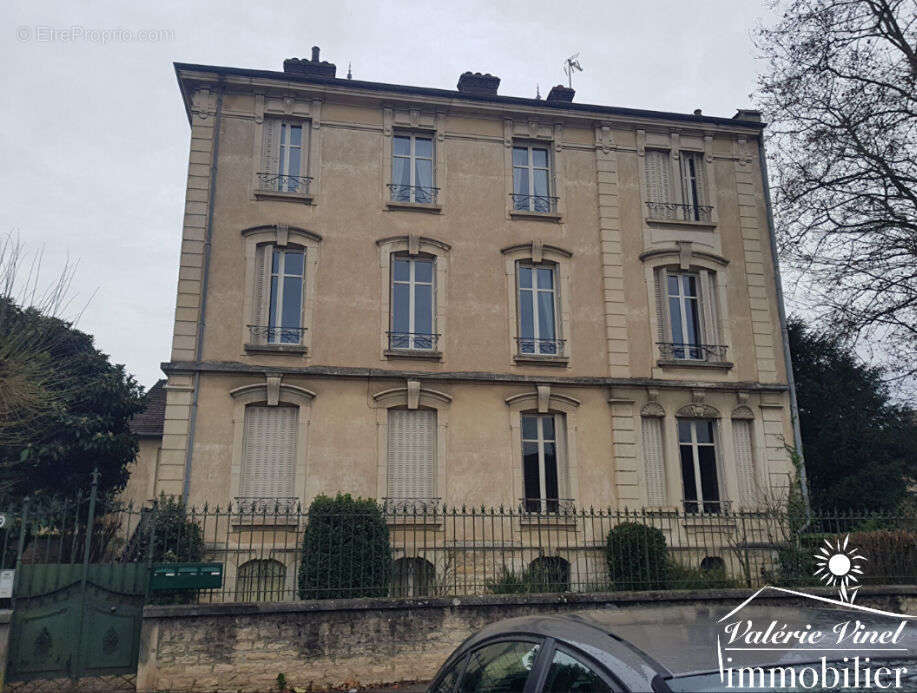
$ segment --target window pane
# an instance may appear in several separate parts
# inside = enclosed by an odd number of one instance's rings
[[[696,285],[697,285],[696,277],[692,275],[683,275],[682,278],[684,290],[683,295],[697,297]]]
[[[269,326],[275,326],[277,323],[277,301],[278,281],[278,277],[271,277],[270,288],[269,318],[268,322]]]
[[[696,501],[697,499],[693,459],[692,448],[690,445],[680,445],[680,452],[684,497],[687,501]],[[689,509],[686,505],[686,509],[692,512],[696,512],[696,504]]]
[[[432,188],[433,184],[433,165],[432,160],[418,159],[415,162],[415,185],[419,187],[428,188]],[[421,202],[421,200],[416,201]]]
[[[532,160],[533,166],[545,168],[548,166],[548,153],[546,149],[536,148],[532,148]]]
[[[698,443],[713,443],[713,422],[705,420],[695,421],[696,439]]]
[[[526,415],[521,416],[522,432],[522,438],[529,440],[537,440],[537,417]]]
[[[452,693],[459,674],[462,669],[462,665],[465,661],[464,658],[457,662],[454,666],[447,671],[440,680],[437,686],[433,689],[433,693]]]
[[[433,151],[432,139],[428,138],[419,138],[415,138],[415,157],[431,159]]]
[[[433,274],[433,262],[427,261],[414,261],[415,267],[415,281],[420,282],[431,283]]]
[[[532,276],[533,272],[532,268],[524,266],[519,266],[519,281],[520,287],[525,288],[532,288]]]
[[[531,442],[525,442],[523,445],[523,463],[524,485],[524,494],[526,499],[537,499],[541,497],[538,451],[537,443]],[[532,509],[537,510],[539,507],[531,508],[526,503],[526,509]]]
[[[514,166],[519,166],[528,167],[528,149],[525,147],[513,147],[513,162]]]
[[[300,176],[300,169],[301,155],[299,149],[291,149],[287,149],[288,164],[286,170],[287,175],[294,177]],[[286,187],[288,192],[296,192],[299,188],[299,181],[293,180],[288,180]]]
[[[284,273],[288,275],[296,275],[301,276],[303,273],[303,264],[304,254],[300,252],[287,252],[285,256]]]
[[[547,196],[549,187],[548,183],[549,179],[547,170],[537,170],[533,172],[534,178],[534,194],[540,196]]]
[[[599,676],[585,665],[569,655],[561,651],[556,651],[543,688],[543,693],[567,693],[571,691],[588,691],[592,693],[611,693],[611,688],[607,686]]]
[[[552,292],[538,292],[539,312],[539,338],[549,340],[555,339],[554,302]]]
[[[719,500],[719,494],[715,454],[715,450],[713,446],[704,446],[698,448],[699,463],[701,475],[701,491],[705,502]],[[714,512],[718,510],[719,504],[715,503],[709,506],[705,504],[705,511],[710,512]]]
[[[395,259],[393,263],[393,277],[395,281],[410,281],[410,261],[403,259]]]
[[[549,441],[555,441],[555,435],[554,416],[542,416],[542,427],[543,439]]]
[[[678,438],[680,443],[691,443],[691,431],[692,421],[680,420],[678,422]]]
[[[555,444],[545,442],[544,447],[545,481],[546,486],[545,493],[545,498],[556,499],[559,497],[558,490],[558,477],[556,448]]]
[[[667,291],[669,296],[676,296],[680,295],[679,286],[679,276],[677,275],[667,274]]]
[[[404,136],[395,136],[393,139],[393,154],[397,155],[406,156],[410,156],[410,137]]]
[[[397,201],[406,201],[410,199],[410,187],[411,183],[410,176],[410,159],[402,157],[394,157],[393,162],[392,184],[394,186],[392,190],[393,199]]]
[[[415,286],[415,317],[414,332],[419,333],[432,334],[432,285],[419,284]]]
[[[393,288],[393,304],[392,331],[397,332],[409,332],[409,285],[405,284],[395,284]]]
[[[302,126],[290,126],[290,144],[295,147],[300,147],[302,143]]]
[[[520,337],[525,338],[530,338],[534,337],[534,324],[532,300],[532,290],[522,289],[519,292],[520,296],[519,300],[520,318]]]
[[[458,690],[464,693],[522,693],[529,675],[534,665],[540,645],[526,642],[502,642],[486,646],[474,652],[470,656]]]
[[[272,255],[272,273],[278,273],[279,271],[281,258],[283,253],[284,252],[275,248]]]
[[[528,198],[526,197],[529,193],[529,173],[528,169],[522,168],[513,168],[513,176],[515,199],[515,209],[528,209]]]
[[[300,277],[288,277],[284,277],[283,292],[283,308],[282,327],[298,328],[300,325],[302,294],[302,281]]]
[[[537,283],[539,289],[552,289],[554,285],[554,273],[552,269],[546,268],[537,268]]]
[[[681,306],[678,298],[669,298],[669,316],[671,325],[672,339],[675,344],[684,343],[685,339],[681,315]],[[675,349],[675,358],[684,358],[683,350]]]
[[[694,299],[684,299],[685,317],[686,322],[684,335],[685,343],[693,345],[700,344],[699,335],[699,323],[697,311],[697,301]],[[700,355],[692,352],[701,350],[692,350],[687,356],[695,358]]]

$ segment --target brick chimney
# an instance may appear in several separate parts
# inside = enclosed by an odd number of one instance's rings
[[[315,77],[334,78],[336,74],[336,68],[335,64],[325,61],[321,61],[319,57],[320,51],[319,46],[313,46],[312,49],[311,59],[290,58],[283,61],[283,71],[288,74],[297,74]]]
[[[462,74],[459,79],[457,86],[458,91],[463,93],[486,96],[496,96],[498,88],[500,82],[500,78],[490,74],[474,73],[469,71]]]
[[[550,91],[547,97],[547,102],[572,102],[575,94],[575,90],[571,88],[565,87],[562,85],[555,85]]]

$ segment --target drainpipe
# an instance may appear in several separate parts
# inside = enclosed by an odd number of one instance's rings
[[[762,173],[769,237],[777,295],[777,305],[789,392],[795,451],[798,457],[800,482],[806,517],[806,523],[800,531],[804,531],[811,521],[811,513],[805,466],[794,375],[793,371],[784,303],[784,296],[777,252],[776,235],[772,208],[767,165],[763,137],[763,132],[759,138],[759,160]]]
[[[216,187],[223,98],[225,89],[224,78],[220,76],[218,85],[210,175],[207,220],[204,247],[201,289],[201,297],[195,353],[195,363],[202,361],[206,317],[207,295],[213,226],[215,195]],[[193,389],[185,463],[184,478],[182,494],[182,504],[187,505],[190,493],[190,484],[192,465],[192,459],[200,386],[200,370],[195,370],[193,378]]]

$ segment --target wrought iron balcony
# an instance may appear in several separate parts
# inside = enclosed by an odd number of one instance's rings
[[[575,499],[541,498],[522,498],[520,501],[520,512],[531,513],[558,514],[570,514],[576,512],[575,503]]]
[[[517,337],[517,355],[522,356],[532,355],[539,356],[564,356],[564,350],[565,340],[561,339],[538,339],[522,337]]]
[[[662,359],[710,362],[725,362],[727,347],[723,345],[691,344],[686,343],[665,342],[657,343]]]
[[[513,211],[519,211],[546,214],[557,214],[557,207],[558,197],[554,196],[521,194],[513,193],[510,196],[513,202]]]
[[[382,499],[384,511],[397,514],[420,515],[427,515],[442,511],[441,498],[437,497],[407,498],[398,498],[386,497]]]
[[[301,513],[298,497],[236,497],[234,501],[233,512],[242,515],[284,515]]]
[[[694,515],[713,514],[717,515],[730,514],[732,502],[726,500],[710,501],[706,500],[702,501],[686,499],[682,501],[685,513]]]
[[[257,173],[258,181],[258,192],[288,193],[305,195],[309,195],[309,189],[312,178],[307,176],[295,176],[264,172]]]
[[[303,335],[307,330],[307,328],[300,328],[260,325],[248,325],[251,343],[261,345],[277,344],[282,345],[301,345],[303,340]]]
[[[432,333],[392,332],[388,332],[388,338],[389,350],[396,351],[437,351],[438,339],[441,335]]]
[[[690,205],[665,202],[647,202],[648,212],[648,218],[656,220],[712,222],[712,213],[713,207],[704,205]]]
[[[430,186],[413,186],[397,184],[389,184],[390,196],[391,201],[398,202],[418,204],[435,205],[437,202],[439,188]]]

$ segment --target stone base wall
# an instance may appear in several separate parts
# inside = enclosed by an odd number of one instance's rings
[[[386,599],[330,600],[321,602],[171,606],[149,606],[145,608],[136,691],[266,691],[276,687],[277,674],[283,673],[292,686],[303,689],[378,684],[430,679],[453,650],[473,632],[499,619],[532,614],[558,613],[597,608],[696,606],[734,608],[753,591],[743,590],[646,592],[599,594],[514,595],[461,598],[395,600]],[[858,596],[858,603],[897,613],[917,612],[917,587],[863,587]],[[813,603],[792,595],[769,592],[756,598],[756,603],[809,606]],[[833,591],[811,590],[832,598]]]

